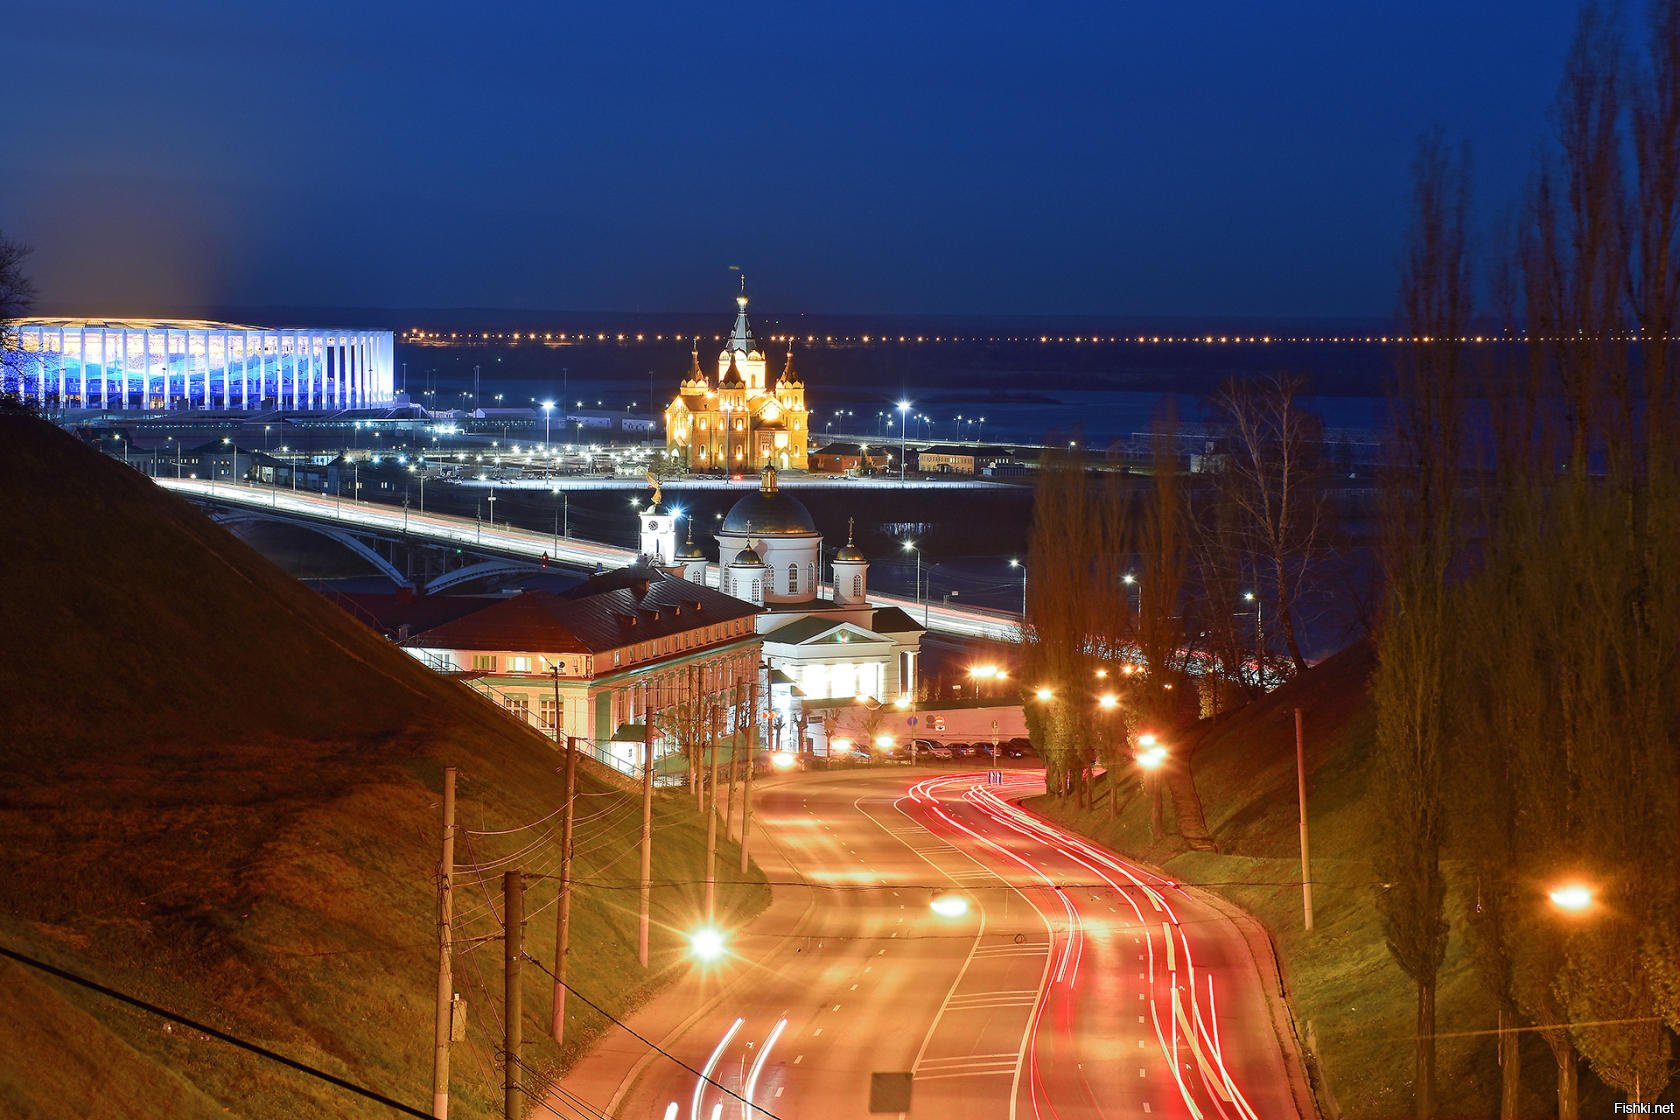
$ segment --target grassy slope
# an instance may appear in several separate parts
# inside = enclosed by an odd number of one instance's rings
[[[0,886],[0,940],[425,1108],[429,1103],[437,805],[443,765],[460,768],[459,823],[474,830],[503,830],[553,814],[562,798],[557,756],[550,745],[370,634],[183,503],[47,425],[0,415],[0,765],[0,847],[9,857]],[[316,1082],[10,964],[0,964],[0,1116],[388,1115]],[[577,843],[581,887],[574,912],[573,975],[581,991],[613,1009],[633,1005],[678,958],[678,935],[696,909],[695,890],[679,886],[655,892],[656,967],[650,977],[635,966],[634,892],[611,888],[634,871],[639,802],[588,777]],[[455,1116],[498,1112],[501,946],[480,941],[459,953],[456,985],[469,1002],[469,1041],[455,1048]],[[660,798],[655,878],[691,882],[699,877],[704,837],[688,801]],[[535,830],[464,840],[457,860],[486,863],[520,852],[519,865],[538,874],[558,865],[555,819]],[[562,1058],[546,1037],[548,978],[526,968],[526,1063],[550,1072]],[[501,905],[498,868],[464,883],[459,938],[494,934]],[[552,958],[554,885],[538,880],[527,891],[527,948],[540,959]],[[744,913],[768,901],[759,882],[720,892],[726,907]],[[574,1000],[568,1004],[572,1038],[603,1027]]]
[[[1193,729],[1197,782],[1221,854],[1188,852],[1175,836],[1151,843],[1146,806],[1134,778],[1123,782],[1119,818],[1111,818],[1105,796],[1090,813],[1041,797],[1032,806],[1124,852],[1166,868],[1185,882],[1209,884],[1259,917],[1275,934],[1297,1023],[1311,1023],[1324,1077],[1344,1115],[1361,1120],[1409,1115],[1412,1062],[1413,989],[1388,954],[1372,902],[1375,877],[1368,857],[1378,839],[1369,764],[1376,729],[1367,686],[1373,662],[1367,648],[1355,646],[1265,699]],[[1438,1055],[1443,1117],[1497,1115],[1497,1085],[1491,1037],[1442,1038]],[[1464,956],[1459,913],[1448,912],[1453,931],[1438,996],[1438,1031],[1489,1030],[1494,1016]],[[1302,928],[1293,710],[1298,705],[1305,711],[1315,928],[1309,935]],[[1549,1057],[1532,1038],[1523,1055],[1532,1114],[1546,1115],[1552,1081]]]

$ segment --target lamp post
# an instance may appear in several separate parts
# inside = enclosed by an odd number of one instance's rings
[[[1009,562],[1009,567],[1018,568],[1021,572],[1021,612],[1024,618],[1027,612],[1027,567],[1020,560],[1012,558]]]
[[[544,414],[544,435],[545,479],[549,477],[549,473],[552,460],[549,456],[550,421],[555,402],[551,400],[542,402],[542,407]]]
[[[915,601],[924,607],[924,627],[928,624],[929,607],[922,595],[921,566],[921,552],[914,541],[907,541],[903,543],[904,550],[914,552],[916,559],[916,570]]]
[[[1263,614],[1263,603],[1253,591],[1246,591],[1243,597],[1245,601],[1254,604],[1256,618],[1255,633],[1257,666],[1256,671],[1258,683],[1263,690],[1265,685]]]
[[[907,416],[912,404],[906,400],[901,400],[897,405],[900,415],[901,453],[900,458],[900,479],[901,483],[905,481],[905,464],[907,448],[907,434],[906,430]]]
[[[127,443],[121,434],[115,434],[114,439],[122,446],[123,458],[126,467],[129,462],[128,456]]]

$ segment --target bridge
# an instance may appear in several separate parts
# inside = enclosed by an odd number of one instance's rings
[[[225,524],[261,519],[303,525],[342,544],[400,586],[413,586],[409,578],[367,543],[368,539],[409,541],[469,550],[479,561],[433,579],[417,590],[438,592],[480,576],[536,569],[545,554],[549,562],[589,571],[627,566],[637,558],[635,550],[505,525],[489,525],[475,519],[362,501],[353,501],[251,483],[157,477],[153,482],[215,512],[216,519]],[[872,605],[898,607],[932,631],[961,637],[1018,642],[1021,617],[1015,613],[920,602],[901,596],[870,594]],[[716,588],[719,574],[714,564],[707,569],[707,583]]]

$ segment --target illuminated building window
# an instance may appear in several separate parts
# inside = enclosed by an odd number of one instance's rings
[[[799,587],[799,574],[797,564],[789,564],[788,569],[788,594],[794,594],[798,593]]]
[[[505,707],[510,714],[522,722],[529,723],[529,703],[527,698],[523,696],[510,696],[505,697]]]
[[[517,655],[510,656],[508,664],[508,671],[524,673],[531,671],[531,657]]]
[[[552,732],[558,728],[560,721],[560,706],[553,697],[546,697],[539,700],[538,724],[541,729]]]
[[[472,669],[476,671],[495,671],[497,667],[497,656],[488,654],[473,654],[472,659]]]

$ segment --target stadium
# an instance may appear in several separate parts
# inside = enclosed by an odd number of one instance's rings
[[[5,389],[48,408],[124,411],[204,410],[237,411],[268,410],[319,411],[387,405],[394,401],[393,336],[389,331],[338,329],[273,329],[204,321],[156,321],[28,318],[13,322],[14,336],[5,357]]]

